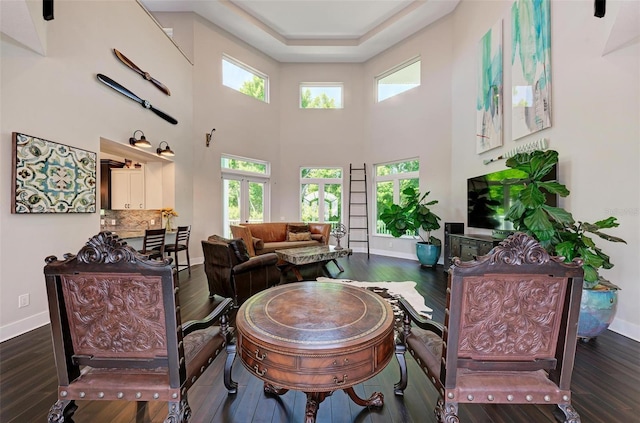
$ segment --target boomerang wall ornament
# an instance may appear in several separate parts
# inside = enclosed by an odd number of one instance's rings
[[[145,108],[150,110],[165,120],[174,125],[178,123],[176,119],[158,109],[153,107],[148,100],[144,100],[139,97],[135,94],[123,86],[116,82],[110,78],[102,74],[97,74],[97,79],[101,82],[115,90],[125,96],[139,103]]]
[[[159,81],[152,77],[149,73],[142,70],[134,63],[115,48],[114,47],[113,51],[115,55],[121,62],[140,75],[145,79],[149,81],[160,90],[167,95],[170,96],[170,90],[163,84]]]

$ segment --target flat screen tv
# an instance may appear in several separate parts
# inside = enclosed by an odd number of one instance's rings
[[[505,220],[505,215],[515,200],[518,194],[524,187],[518,180],[527,176],[525,172],[510,168],[507,169],[471,178],[467,182],[467,188],[468,210],[467,223],[469,227],[499,230],[514,230],[511,222]],[[544,178],[543,181],[557,181],[557,164]],[[557,195],[547,194],[547,204],[551,206],[557,206]]]

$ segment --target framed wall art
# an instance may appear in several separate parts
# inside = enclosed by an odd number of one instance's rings
[[[96,213],[96,153],[28,135],[14,132],[12,138],[12,213],[19,214],[52,213]]]
[[[551,127],[551,82],[550,0],[516,0],[512,7],[511,13],[512,23],[512,52],[511,56],[512,74],[512,139],[516,140],[532,133]]]
[[[500,20],[483,36],[479,44],[478,73],[478,85],[476,109],[476,150],[477,154],[502,146],[503,142],[502,134],[503,118],[503,75],[502,20]]]

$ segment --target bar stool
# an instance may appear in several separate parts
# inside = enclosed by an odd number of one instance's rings
[[[187,268],[190,276],[191,276],[190,264],[189,247],[189,242],[191,226],[178,226],[176,234],[176,239],[175,244],[167,244],[164,249],[165,253],[170,256],[173,252],[177,271],[181,271],[180,267]],[[178,259],[178,255],[179,251],[186,251],[187,265],[180,265]]]
[[[149,259],[155,259],[164,257],[165,247],[165,234],[166,230],[164,228],[160,229],[146,229],[143,244],[143,249],[138,251],[142,254],[147,255]]]

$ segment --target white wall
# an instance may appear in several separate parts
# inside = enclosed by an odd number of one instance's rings
[[[167,140],[176,154],[176,179],[184,188],[183,192],[176,193],[175,206],[188,222],[192,213],[191,173],[192,97],[191,65],[137,3],[130,1],[57,2],[55,19],[47,23],[47,57],[37,54],[4,35],[1,40],[2,60],[0,66],[1,75],[0,188],[2,195],[0,213],[0,341],[49,322],[43,272],[44,258],[50,255],[61,257],[66,252],[76,253],[88,238],[99,231],[99,213],[81,214],[21,215],[10,214],[11,154],[11,132],[16,131],[81,148],[98,152],[101,137],[126,143],[135,129],[142,129],[155,148],[161,140]],[[177,119],[180,124],[172,125],[96,80],[96,73],[104,73]],[[120,63],[112,52],[113,47],[118,49],[170,88],[173,94],[168,97]],[[28,307],[18,309],[18,295],[29,293],[31,302]]]
[[[560,180],[571,190],[570,197],[559,202],[578,220],[593,222],[613,215],[619,218],[620,227],[607,232],[625,239],[628,245],[597,241],[598,245],[609,255],[615,267],[601,274],[622,288],[617,316],[610,328],[635,339],[640,339],[640,316],[636,310],[640,299],[640,286],[638,282],[640,249],[640,192],[639,188],[640,100],[639,43],[635,43],[605,56],[601,56],[612,20],[617,19],[614,12],[601,19],[593,17],[593,1],[556,1],[551,3],[552,127],[517,141],[511,141],[511,112],[507,98],[504,114],[504,146],[480,155],[476,155],[474,146],[475,116],[473,109],[476,81],[476,55],[478,40],[498,19],[504,19],[504,58],[511,58],[510,1],[466,1],[461,3],[454,14],[451,97],[452,101],[452,166],[450,190],[453,203],[452,216],[461,221],[466,221],[466,178],[506,168],[503,160],[484,166],[481,160],[497,156],[522,144],[544,137],[550,139],[550,148],[559,151]],[[509,94],[511,81],[510,67],[508,59],[505,65],[504,93]],[[608,2],[608,11],[615,11],[614,2]]]
[[[180,214],[177,224],[192,223],[192,260],[201,256],[200,239],[222,231],[220,153],[228,153],[272,162],[272,221],[298,219],[299,166],[368,164],[419,156],[421,163],[421,188],[432,191],[431,197],[440,201],[434,210],[446,221],[466,221],[466,178],[504,168],[504,161],[485,166],[481,161],[544,135],[560,153],[561,180],[571,188],[571,197],[562,203],[579,219],[594,221],[612,214],[620,218],[621,227],[611,232],[628,240],[628,245],[601,243],[616,266],[605,275],[623,288],[618,315],[611,328],[640,340],[640,317],[634,310],[640,299],[639,273],[640,195],[638,188],[640,92],[638,43],[601,57],[612,15],[600,20],[592,16],[592,1],[552,1],[553,127],[517,142],[510,141],[510,110],[505,110],[505,146],[478,156],[475,152],[475,111],[476,55],[478,40],[499,18],[505,18],[504,57],[510,55],[510,1],[463,1],[452,15],[363,64],[280,64],[193,14],[160,15],[159,20],[174,28],[175,40],[193,40],[182,48],[194,64],[193,67],[133,1],[60,2],[55,20],[48,23],[48,55],[44,58],[2,36],[0,189],[4,194],[0,211],[0,341],[48,321],[42,266],[47,255],[74,252],[99,228],[99,214],[77,215],[21,216],[9,214],[10,132],[20,131],[98,152],[100,136],[125,143],[135,129],[142,129],[153,144],[166,139],[176,152],[175,175],[175,207]],[[271,99],[268,105],[221,86],[221,53],[226,53],[270,75]],[[374,103],[373,77],[418,53],[422,58],[422,86],[381,103]],[[298,110],[299,82],[345,82],[345,110]],[[171,125],[94,80],[98,71],[113,77],[180,121],[178,126]],[[173,96],[167,97],[117,62],[110,50],[116,47],[171,88]],[[372,252],[413,258],[413,241],[373,237]],[[32,305],[18,310],[17,296],[29,291]],[[212,145],[205,148],[205,134],[216,128]],[[505,87],[510,86],[510,71],[505,67]]]
[[[280,178],[276,181],[280,195],[273,206],[272,220],[296,221],[300,220],[300,167],[308,167],[341,166],[345,180],[343,196],[343,214],[347,214],[349,163],[361,164],[367,161],[363,141],[363,113],[362,100],[364,92],[361,64],[281,64],[281,80],[287,82],[281,84],[280,93],[281,98],[280,131]],[[334,82],[343,83],[343,109],[303,109],[299,108],[300,98],[300,83],[317,83]]]
[[[369,165],[416,157],[420,158],[420,191],[430,191],[429,199],[440,201],[432,209],[444,221],[451,221],[450,178],[452,172],[450,143],[451,139],[451,86],[452,24],[451,17],[447,17],[398,45],[367,61],[362,79],[365,86],[365,143]],[[419,54],[421,58],[421,86],[377,103],[374,81],[376,76]],[[415,259],[415,241],[410,239],[399,239],[388,236],[372,236],[371,241],[372,252],[401,257]],[[431,233],[443,240],[443,229]],[[372,186],[373,194],[373,202],[376,188]],[[375,233],[375,225],[370,232]]]

